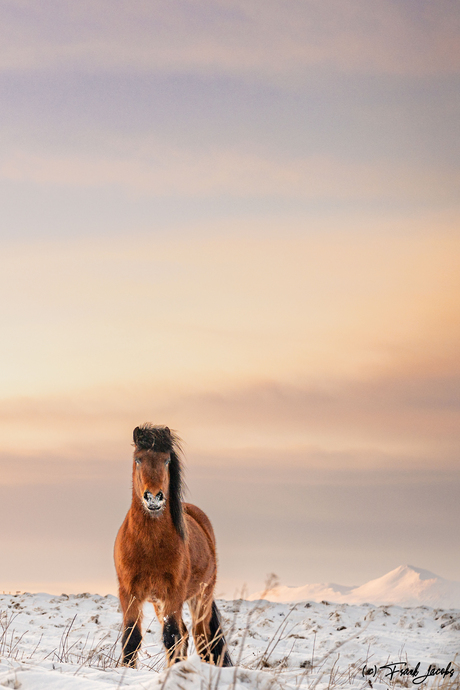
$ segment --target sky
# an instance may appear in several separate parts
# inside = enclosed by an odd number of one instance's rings
[[[183,440],[189,500],[207,511],[218,534],[219,594],[259,590],[270,572],[288,586],[325,581],[357,586],[406,562],[460,582],[459,518],[460,382],[460,131],[460,8],[455,0],[205,0],[131,1],[5,0],[0,4],[0,363],[0,591],[116,592],[112,542],[130,504],[132,429],[140,423],[168,424]]]

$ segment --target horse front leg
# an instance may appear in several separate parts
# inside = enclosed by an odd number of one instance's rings
[[[120,589],[119,596],[123,614],[122,656],[122,664],[127,666],[136,667],[137,656],[142,642],[142,616],[143,618],[142,603],[135,596]]]
[[[174,611],[165,612],[163,615],[163,642],[166,649],[166,653],[168,666],[181,661],[187,658],[188,640],[188,632],[186,627],[182,618],[182,605]]]

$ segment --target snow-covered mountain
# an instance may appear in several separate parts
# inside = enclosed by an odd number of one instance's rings
[[[315,584],[296,587],[281,586],[276,587],[264,594],[264,598],[270,601],[285,602],[304,601],[308,600],[318,602],[324,600],[340,603],[357,604],[370,603],[376,605],[397,604],[403,606],[413,606],[426,605],[436,608],[460,608],[460,583],[447,580],[426,570],[409,565],[401,566],[378,578],[360,586],[353,587],[334,584]],[[249,598],[253,600],[260,598],[262,593],[258,592]]]

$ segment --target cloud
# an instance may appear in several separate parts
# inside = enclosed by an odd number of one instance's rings
[[[73,468],[67,479],[101,475],[111,464],[124,463],[131,457],[131,428],[142,422],[166,423],[179,431],[186,443],[187,455],[199,466],[277,467],[282,456],[283,467],[308,468],[312,471],[374,470],[440,468],[448,469],[456,466],[459,441],[460,399],[458,395],[460,375],[459,370],[437,376],[409,373],[404,376],[389,375],[363,381],[294,385],[283,382],[268,382],[236,388],[182,394],[170,392],[168,397],[159,396],[154,385],[123,392],[107,390],[104,396],[93,391],[70,398],[64,396],[25,400],[3,399],[0,409],[3,449],[9,449],[2,462],[5,466],[2,483],[15,483],[17,477],[29,477],[40,484],[40,467],[45,465],[63,479],[69,468]],[[42,453],[36,462],[37,450]]]
[[[410,376],[398,378],[390,377],[361,382],[353,382],[327,386],[289,385],[273,382],[251,387],[232,393],[215,393],[191,399],[186,413],[188,426],[198,425],[205,434],[202,420],[206,418],[206,427],[217,429],[213,434],[214,444],[219,436],[243,455],[259,445],[268,451],[265,459],[273,458],[284,447],[286,453],[294,452],[294,457],[302,456],[302,450],[307,463],[319,466],[333,462],[340,466],[351,464],[385,466],[393,464],[391,456],[405,455],[405,463],[430,461],[439,453],[438,462],[454,463],[459,441],[460,400],[458,393],[460,375],[439,377]],[[328,450],[327,457],[322,455],[322,450]]]
[[[143,144],[141,157],[136,149],[124,156],[38,153],[18,149],[5,155],[0,166],[0,180],[24,183],[32,182],[47,187],[99,188],[115,185],[129,195],[161,197],[167,196],[206,197],[217,195],[244,197],[269,197],[308,200],[334,199],[343,201],[360,200],[402,200],[406,201],[427,200],[445,201],[454,200],[458,185],[458,174],[453,168],[422,167],[401,162],[355,162],[332,156],[318,155],[290,158],[239,151],[235,149],[216,149],[204,153],[166,145],[160,142],[146,139]]]
[[[92,71],[116,69],[177,72],[258,74],[270,79],[299,73],[311,66],[322,65],[345,71],[378,72],[397,74],[423,74],[452,73],[459,68],[458,28],[459,22],[458,6],[449,0],[427,1],[356,0],[346,3],[336,0],[325,3],[320,0],[282,2],[278,0],[257,0],[249,4],[236,0],[189,2],[178,0],[149,3],[144,0],[118,3],[116,7],[107,0],[80,3],[62,2],[58,8],[49,0],[38,5],[28,0],[5,4],[2,26],[0,66],[5,70],[54,68],[81,69]]]
[[[12,244],[3,248],[4,335],[1,345],[2,360],[7,363],[0,404],[1,449],[11,457],[65,458],[88,468],[93,457],[119,463],[130,456],[132,428],[145,421],[168,424],[186,439],[188,453],[204,465],[233,463],[275,466],[281,454],[293,465],[313,467],[427,467],[436,463],[450,468],[455,461],[459,439],[459,305],[458,238],[448,225],[429,222],[427,226],[385,226],[346,231],[316,226],[308,232],[269,232],[263,226],[260,235],[247,233],[242,226],[237,233],[163,237],[144,236],[107,242],[95,239],[56,243]],[[13,461],[4,476],[38,476],[34,464]]]

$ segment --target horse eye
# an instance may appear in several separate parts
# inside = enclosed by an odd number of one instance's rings
[[[135,460],[135,461],[137,465],[141,464],[141,459],[140,457],[136,457]]]
[[[170,458],[167,458],[165,461],[165,466],[168,466],[170,463]]]

